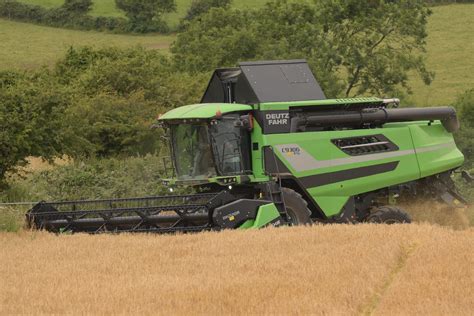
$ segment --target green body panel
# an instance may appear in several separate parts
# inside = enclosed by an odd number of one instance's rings
[[[270,203],[272,204],[267,204],[259,207],[256,218],[253,220],[248,220],[238,228],[241,229],[256,229],[264,227],[268,225],[279,218],[280,214],[274,203]]]
[[[410,128],[412,135],[420,172],[420,176],[421,178],[436,174],[446,170],[452,169],[461,166],[464,161],[464,157],[454,142],[452,135],[445,130],[441,124],[434,124],[429,126],[425,125],[411,125]],[[438,146],[439,149],[432,151],[424,151],[422,150],[428,146]]]
[[[299,179],[310,176],[332,174],[346,170],[349,175],[354,169],[386,164],[392,162],[398,164],[394,170],[348,180],[339,181],[325,185],[308,186],[307,190],[328,218],[338,214],[349,198],[356,195],[415,180],[452,169],[462,165],[464,158],[461,152],[455,146],[452,135],[446,131],[439,122],[430,125],[426,122],[412,122],[406,123],[386,124],[383,128],[356,130],[351,130],[263,135],[262,141],[264,145],[272,146],[276,154],[290,171],[292,175]],[[351,156],[345,153],[332,143],[331,139],[382,134],[398,146],[399,150],[393,152],[358,156]],[[293,153],[282,154],[281,147],[298,147],[303,151],[297,159]],[[302,162],[300,168],[296,168],[296,162]]]
[[[336,106],[341,105],[368,104],[380,104],[384,101],[379,98],[366,97],[368,98],[337,99],[319,100],[284,102],[278,102],[262,103],[254,106],[242,104],[216,103],[208,103],[188,105],[176,108],[166,113],[159,118],[159,120],[199,119],[207,119],[216,117],[216,113],[226,114],[227,113],[243,111],[249,111],[256,109],[264,111],[267,110],[286,110],[291,107],[332,105]]]
[[[208,104],[198,104],[183,106],[172,110],[161,116],[158,120],[195,119],[206,119],[216,117],[217,113],[223,114],[240,111],[249,111],[253,109],[250,105],[237,104],[217,103],[210,103]]]
[[[313,194],[314,201],[315,200],[318,205],[324,212],[327,217],[333,216],[339,214],[341,209],[342,209],[349,199],[349,196],[340,196],[330,195],[324,196],[318,195],[314,196]]]
[[[257,121],[256,122],[255,118],[253,123],[254,127],[251,133],[251,139],[252,143],[257,143],[259,148],[252,148],[251,156],[253,173],[255,182],[264,182],[269,180],[269,177],[265,173],[264,169],[263,156],[263,152],[262,147],[265,146],[264,140],[264,136],[261,128]]]
[[[361,98],[334,99],[318,100],[299,101],[289,102],[274,102],[262,103],[258,105],[258,109],[263,111],[268,110],[287,110],[291,107],[322,106],[336,106],[345,105],[366,104],[370,104],[372,103],[377,104],[381,104],[383,101],[383,99],[372,97],[365,97]]]

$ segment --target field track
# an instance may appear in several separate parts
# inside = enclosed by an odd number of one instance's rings
[[[223,313],[242,314],[309,314],[386,314],[471,315],[474,308],[474,228],[458,231],[436,226],[414,224],[389,226],[379,225],[342,225],[271,229],[255,231],[232,231],[174,236],[144,235],[58,236],[45,233],[26,232],[0,235],[0,314],[38,314],[42,313],[107,314],[123,313],[142,314],[219,314]]]

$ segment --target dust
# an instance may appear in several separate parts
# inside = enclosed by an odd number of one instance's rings
[[[474,225],[473,221],[474,207],[461,205],[457,206],[450,206],[441,202],[431,201],[417,201],[419,202],[405,203],[399,205],[409,213],[414,223],[426,223],[449,227],[458,230],[466,229]]]

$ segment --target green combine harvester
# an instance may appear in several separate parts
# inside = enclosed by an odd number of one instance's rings
[[[40,202],[27,213],[27,221],[32,228],[43,229],[53,232],[87,232],[91,233],[114,232],[188,232],[209,230],[258,228],[273,225],[302,225],[314,223],[356,223],[360,222],[397,223],[411,222],[409,216],[394,204],[398,197],[415,197],[440,199],[451,204],[467,202],[457,193],[450,175],[463,164],[464,158],[454,142],[452,134],[459,126],[455,110],[450,107],[422,108],[398,108],[399,100],[374,98],[327,99],[304,60],[241,63],[237,68],[219,69],[215,71],[200,104],[183,106],[170,111],[159,118],[158,125],[166,130],[172,155],[173,179],[164,180],[171,193],[176,186],[194,186],[199,193],[188,195],[174,195],[121,199],[56,202]],[[473,180],[467,173],[465,178]]]

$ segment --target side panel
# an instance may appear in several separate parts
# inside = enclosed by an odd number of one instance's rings
[[[444,171],[458,167],[464,163],[464,157],[463,155],[456,146],[452,134],[448,133],[440,123],[435,123],[429,126],[427,125],[411,125],[410,128],[421,173],[421,177],[425,177],[443,172]]]
[[[280,213],[274,203],[263,205],[259,207],[257,215],[255,219],[248,220],[239,227],[239,229],[256,229],[264,227],[269,225],[278,226],[282,223],[281,222]]]
[[[276,155],[285,165],[323,210],[326,216],[330,217],[338,214],[350,196],[372,191],[389,186],[414,180],[420,178],[420,173],[409,126],[405,125],[376,129],[297,133],[270,135],[263,135],[267,145],[273,146]],[[332,142],[337,139],[381,134],[397,146],[398,150],[376,153],[370,153],[352,156],[344,152]]]
[[[269,177],[265,174],[263,159],[263,148],[266,144],[266,139],[265,139],[260,126],[255,118],[253,123],[254,127],[251,133],[251,154],[253,175],[254,177],[253,181],[256,182],[268,181]]]

